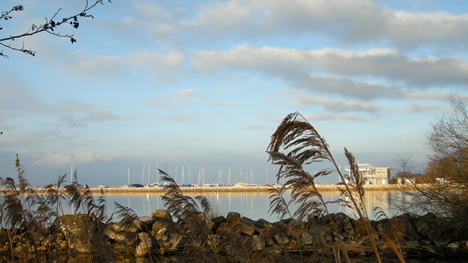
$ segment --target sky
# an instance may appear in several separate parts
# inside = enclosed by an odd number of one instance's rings
[[[46,34],[16,40],[13,44],[37,51],[35,57],[1,48],[8,57],[0,59],[0,177],[18,177],[14,161],[17,153],[30,185],[41,187],[76,169],[80,184],[120,186],[129,183],[144,183],[157,181],[156,167],[165,170],[182,183],[197,183],[201,169],[205,170],[205,183],[252,182],[259,184],[274,183],[275,167],[269,163],[266,151],[271,136],[284,117],[297,111],[303,115],[326,140],[341,169],[347,165],[343,149],[347,148],[359,162],[398,169],[395,156],[410,156],[414,169],[422,172],[430,154],[426,139],[432,123],[450,109],[449,98],[451,94],[468,95],[468,10],[466,1],[407,0],[397,1],[359,0],[269,0],[191,1],[115,0],[97,6],[89,12],[94,18],[80,18],[78,30],[66,25],[58,29],[60,33],[74,35],[76,42]],[[57,18],[80,13],[87,1],[21,1],[5,0],[0,2],[0,10],[7,10],[18,4],[24,5],[24,11],[12,14],[12,19],[0,22],[0,38],[21,33],[53,16],[60,9]],[[337,183],[337,174],[318,179],[322,183]],[[327,164],[305,167],[313,173]]]

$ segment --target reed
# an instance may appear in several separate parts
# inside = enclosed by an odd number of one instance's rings
[[[282,217],[287,214],[291,214],[288,207],[292,203],[298,204],[299,208],[291,215],[300,222],[308,216],[320,214],[327,214],[331,223],[336,232],[336,226],[326,206],[331,202],[325,202],[315,180],[319,177],[328,175],[336,170],[344,184],[342,188],[338,188],[341,192],[342,196],[347,197],[350,201],[345,203],[356,211],[360,220],[364,225],[377,261],[381,261],[374,234],[377,232],[372,228],[364,202],[365,192],[361,175],[355,162],[354,156],[345,148],[345,155],[350,166],[351,172],[349,177],[345,177],[341,172],[325,140],[318,132],[300,113],[296,112],[288,115],[280,124],[271,137],[271,141],[267,149],[270,161],[274,164],[281,166],[276,176],[278,181],[282,179],[286,180],[285,186],[278,191],[273,191],[269,197],[273,199],[272,206],[272,212],[277,213]],[[305,171],[304,166],[317,164],[323,162],[329,163],[330,168],[325,168],[313,174]],[[404,262],[401,251],[393,240],[387,239],[400,261]],[[281,201],[287,185],[292,188],[290,202]],[[340,237],[339,248],[343,251],[343,255],[348,262],[350,262],[346,252],[346,247]],[[340,253],[333,248],[336,261],[340,261]],[[336,200],[335,202],[344,202],[344,200]]]
[[[255,251],[255,242],[251,236],[243,235],[241,232],[242,225],[241,218],[237,218],[232,220],[226,220],[218,227],[214,229],[210,221],[216,214],[208,200],[205,196],[199,195],[193,198],[184,194],[182,190],[173,178],[163,171],[159,170],[162,175],[161,180],[166,182],[165,193],[162,198],[167,210],[177,222],[179,233],[184,233],[187,239],[184,245],[184,253],[189,254],[191,260],[199,262],[230,262],[231,259],[237,262],[264,262],[265,259],[272,258],[264,251]],[[219,236],[225,237],[220,241]]]
[[[72,249],[72,245],[76,240],[71,237],[72,233],[66,229],[66,222],[69,217],[63,212],[62,201],[66,201],[74,209],[73,213],[81,213],[81,219],[86,220],[80,233],[73,233],[79,237],[89,237],[92,247],[91,256],[98,262],[112,262],[115,258],[114,250],[107,242],[104,232],[104,227],[112,221],[112,215],[108,218],[105,201],[102,195],[95,201],[90,191],[81,192],[82,187],[76,181],[64,186],[64,190],[59,190],[65,182],[66,174],[59,177],[56,183],[49,184],[42,189],[40,194],[32,188],[24,176],[24,171],[17,155],[15,162],[18,174],[18,184],[12,177],[0,178],[2,189],[0,208],[0,223],[3,230],[0,237],[4,244],[8,244],[5,253],[0,253],[0,259],[4,261],[18,261],[23,262],[38,261],[60,261],[65,258],[70,259],[76,254],[76,249]],[[63,248],[60,243],[63,234],[67,242]]]

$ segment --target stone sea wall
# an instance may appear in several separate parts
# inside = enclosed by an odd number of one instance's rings
[[[270,223],[264,219],[254,220],[244,217],[235,212],[228,213],[226,217],[220,216],[202,220],[204,224],[191,229],[192,233],[184,232],[191,228],[181,226],[178,222],[174,222],[171,216],[162,208],[153,212],[151,217],[132,218],[129,224],[128,219],[106,225],[103,233],[106,244],[111,247],[115,254],[125,257],[140,257],[163,258],[191,257],[189,251],[193,251],[195,245],[199,251],[205,248],[201,243],[210,241],[209,247],[217,249],[216,253],[235,262],[239,252],[233,246],[241,246],[247,258],[257,254],[269,257],[273,260],[283,255],[294,255],[304,257],[334,257],[333,251],[343,251],[342,240],[349,256],[372,256],[373,252],[362,220],[356,220],[342,213],[330,215],[336,227],[332,225],[329,216],[311,217],[301,224],[289,219]],[[391,258],[396,257],[384,235],[395,241],[401,248],[405,256],[433,256],[448,255],[456,257],[465,257],[468,252],[468,237],[445,221],[430,214],[424,216],[414,217],[404,214],[393,218],[371,222],[379,250],[383,255]],[[67,215],[61,217],[62,238],[54,241],[64,247],[68,246],[75,253],[93,253],[93,231],[87,228],[88,215]],[[198,240],[193,232],[200,230],[207,230],[208,236],[198,235],[209,240]],[[236,244],[240,240],[248,245]],[[50,242],[46,237],[43,242]]]

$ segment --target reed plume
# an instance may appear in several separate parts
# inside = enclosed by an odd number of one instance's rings
[[[204,196],[199,195],[194,198],[184,195],[175,180],[165,172],[159,169],[158,169],[161,175],[161,180],[167,183],[164,188],[166,192],[162,197],[162,199],[170,215],[177,220],[177,226],[180,227],[181,233],[184,233],[187,239],[185,246],[186,252],[190,253],[192,258],[204,262],[221,260],[218,251],[217,243],[211,231],[207,226],[207,220],[212,213],[211,206],[207,198]]]
[[[46,185],[42,190],[43,194],[38,194],[24,177],[24,171],[17,155],[15,161],[18,174],[18,184],[14,179],[9,177],[4,179],[0,178],[2,189],[0,209],[0,219],[1,227],[7,233],[1,237],[3,241],[8,241],[9,249],[7,250],[9,257],[0,253],[0,259],[11,261],[19,260],[27,262],[32,261],[52,261],[63,260],[64,252],[68,255],[69,260],[73,254],[70,244],[74,242],[63,226],[66,215],[62,206],[62,202],[68,202],[70,206],[75,207],[74,212],[80,212],[85,216],[80,219],[86,219],[85,227],[80,230],[84,235],[77,234],[81,238],[85,236],[90,238],[92,258],[100,262],[112,262],[115,258],[114,249],[107,243],[108,239],[104,234],[104,227],[112,221],[112,216],[107,216],[105,200],[102,192],[96,203],[90,191],[82,191],[82,186],[73,181],[70,185],[64,186],[66,174],[59,177],[56,183]],[[64,234],[67,242],[65,250],[59,245]],[[67,190],[62,191],[63,187]]]
[[[290,204],[295,204],[299,205],[298,209],[292,215],[297,221],[302,222],[306,217],[315,215],[326,214],[330,219],[333,228],[338,232],[336,225],[328,210],[328,204],[340,201],[325,201],[322,195],[316,186],[315,180],[321,176],[326,176],[333,172],[331,169],[326,168],[312,174],[304,170],[304,166],[327,161],[335,162],[329,150],[329,148],[324,138],[322,138],[312,125],[305,120],[298,112],[290,114],[285,118],[271,137],[271,141],[267,149],[269,156],[269,161],[276,165],[281,166],[276,176],[278,181],[285,179],[286,181],[279,190],[275,192],[271,192],[270,199],[273,199],[270,209],[277,213],[282,217],[287,214],[291,214],[288,208]],[[282,197],[287,189],[291,189],[291,199],[287,204]],[[340,236],[340,247],[343,251],[346,260],[349,262],[345,245]],[[333,248],[336,260],[340,258],[338,252]]]
[[[297,220],[303,220],[307,215],[325,213],[330,219],[333,229],[338,230],[326,206],[332,202],[325,202],[314,181],[319,177],[328,175],[336,171],[344,183],[344,188],[341,193],[351,201],[345,203],[355,211],[364,225],[377,260],[381,262],[376,242],[374,236],[374,231],[370,223],[364,201],[365,194],[362,177],[356,164],[354,156],[345,148],[345,155],[350,166],[350,176],[346,177],[342,174],[325,140],[318,132],[300,113],[296,112],[286,116],[271,137],[271,141],[267,149],[270,161],[274,164],[280,166],[276,179],[286,179],[285,183],[279,191],[275,192],[269,197],[273,199],[273,211],[283,216],[291,212],[286,208],[292,203],[300,205],[293,215]],[[325,168],[314,174],[311,174],[304,170],[304,166],[316,164],[323,162],[329,162],[332,168]],[[278,198],[285,192],[287,188],[291,188],[291,200],[288,204]],[[347,261],[349,261],[344,243],[340,236],[340,246]],[[394,250],[401,262],[405,262],[400,251]],[[333,202],[343,202],[343,200],[337,200]],[[335,253],[335,259],[340,257]]]

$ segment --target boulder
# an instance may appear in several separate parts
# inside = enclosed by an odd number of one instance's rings
[[[440,248],[445,248],[453,239],[454,235],[454,231],[455,230],[451,229],[451,225],[447,223],[444,219],[440,218],[437,219],[431,222],[431,226],[432,226],[427,232],[428,239],[430,239],[436,246]]]
[[[353,221],[352,220],[352,225],[354,229],[356,235],[361,236],[367,236],[368,234],[366,230],[366,225],[365,227],[366,222],[364,221],[371,221],[367,218],[360,218],[360,219]]]
[[[117,232],[127,232],[136,233],[140,230],[139,229],[136,224],[133,223],[129,224],[124,222],[124,220],[123,220],[120,222],[112,224],[112,229]]]
[[[290,241],[290,240],[286,234],[282,232],[279,233],[273,236],[273,238],[276,244],[278,244],[280,246],[286,245],[291,242]]]
[[[239,220],[240,220],[241,216],[239,213],[235,212],[229,212],[226,218],[226,223],[233,223]]]
[[[210,228],[213,233],[217,233],[216,232],[218,228],[222,223],[226,222],[226,218],[223,216],[219,216],[211,219],[210,222],[212,222],[212,224]]]
[[[302,238],[302,242],[303,246],[306,245],[311,245],[313,242],[313,238],[312,234],[308,233],[310,232],[305,231],[304,233],[303,231]]]
[[[458,242],[452,242],[454,243],[449,243],[447,246],[448,249],[452,252],[453,252],[459,249],[460,247],[460,243]]]
[[[183,236],[178,233],[174,233],[176,234],[171,235],[171,237],[169,241],[169,249],[171,250],[175,250],[178,246],[183,244]]]
[[[252,236],[254,234],[255,230],[254,228],[247,224],[242,222],[241,225],[241,227],[240,232],[245,234],[249,236]]]
[[[243,233],[250,236],[254,234],[255,230],[254,225],[255,220],[254,222],[252,219],[246,217],[242,217],[241,220],[241,233]]]
[[[261,250],[266,247],[266,243],[264,238],[262,237],[260,237],[256,235],[253,236],[254,244],[254,250],[260,251]]]
[[[137,234],[133,232],[121,230],[117,230],[112,226],[114,225],[110,225],[105,228],[104,233],[107,236],[111,239],[117,242],[127,241],[127,243],[132,240],[136,239]]]
[[[148,255],[153,247],[153,242],[150,235],[148,233],[144,232],[139,232],[141,233],[138,233],[139,244],[136,246],[135,251],[135,256],[138,257],[143,257]]]
[[[274,238],[264,238],[265,244],[265,245],[270,247],[274,245],[275,245],[275,243],[273,239]]]
[[[151,230],[152,224],[157,221],[156,220],[155,218],[146,216],[141,216],[143,217],[139,217],[138,220],[135,220],[134,223],[137,228],[141,231],[146,231],[146,229],[147,229]]]
[[[79,253],[92,253],[92,246],[91,241],[92,237],[91,228],[93,223],[92,219],[89,215],[85,214],[78,214],[72,215],[65,215],[60,217],[60,221],[61,223],[60,227],[71,249],[75,249]]]
[[[397,230],[402,232],[407,238],[414,240],[421,240],[420,236],[413,226],[412,222],[412,218],[409,214],[405,213],[406,214],[403,214],[393,218],[393,224],[395,224]]]
[[[158,209],[153,211],[151,217],[152,217],[158,220],[165,219],[171,221],[172,221],[172,217],[171,216],[167,211],[168,210],[162,209]]]

